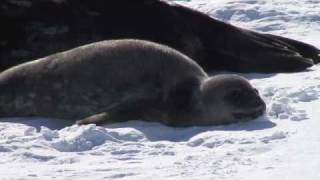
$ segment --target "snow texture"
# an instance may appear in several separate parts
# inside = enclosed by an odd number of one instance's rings
[[[167,127],[158,123],[150,123],[139,121],[133,121],[100,127],[93,125],[81,126],[71,125],[62,120],[37,118],[33,119],[11,118],[13,119],[0,119],[0,179],[4,180],[15,179],[143,179],[194,179],[262,180],[277,179],[299,180],[303,179],[312,180],[320,179],[320,109],[320,67],[318,65],[305,72],[286,74],[241,74],[249,79],[252,84],[257,87],[267,104],[267,114],[253,121],[223,126],[176,128]],[[192,1],[178,1],[182,4],[210,14],[211,16],[236,25],[258,31],[266,32],[302,40],[320,47],[320,0],[194,0]]]

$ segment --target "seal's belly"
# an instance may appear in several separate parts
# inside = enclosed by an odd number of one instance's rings
[[[8,97],[5,116],[37,116],[57,118],[70,119],[76,119],[85,117],[97,113],[105,111],[108,106],[112,105],[117,99],[110,96],[110,92],[105,92],[100,89],[91,89],[91,90],[78,86],[76,90],[68,88],[59,90],[52,88],[46,88],[47,92],[40,89],[35,89],[27,91],[25,89],[23,93],[19,93],[12,98]]]
[[[107,84],[93,85],[89,83],[69,84],[68,85],[62,84],[58,86],[51,82],[51,84],[34,85],[30,88],[26,88],[16,93],[16,96],[7,99],[7,116],[18,116],[22,117],[31,116],[35,116],[66,119],[75,120],[84,118],[99,113],[105,112],[118,105],[137,99],[138,100],[150,95],[151,91],[153,96],[159,95],[159,89],[155,87],[139,86],[122,86],[121,88]]]

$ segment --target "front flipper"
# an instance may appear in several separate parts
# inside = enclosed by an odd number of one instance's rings
[[[103,112],[105,113],[102,113],[90,116],[86,118],[76,121],[76,124],[80,125],[93,124],[100,125],[105,123],[109,121],[110,121],[110,117],[108,113],[107,112]]]
[[[80,120],[76,121],[76,124],[80,125],[89,124],[95,124],[99,125],[115,123],[119,122],[123,122],[131,120],[139,120],[137,119],[145,120],[148,118],[157,118],[161,116],[161,114],[156,114],[158,113],[157,109],[159,105],[160,101],[159,100],[155,98],[151,98],[143,97],[144,98],[131,99],[118,104],[118,105],[114,106],[110,108],[104,112],[96,114],[93,115]]]

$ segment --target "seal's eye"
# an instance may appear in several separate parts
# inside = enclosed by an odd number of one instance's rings
[[[259,92],[255,87],[254,90],[256,93],[257,94],[259,94]]]

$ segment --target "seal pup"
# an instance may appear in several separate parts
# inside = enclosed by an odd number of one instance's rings
[[[70,120],[77,120],[78,125],[92,123],[101,124],[138,119],[153,121],[158,121],[170,126],[212,125],[230,123],[254,118],[264,113],[266,106],[256,90],[242,77],[235,75],[220,75],[209,77],[197,63],[180,52],[166,46],[146,41],[126,39],[128,40],[116,40],[97,42],[19,65],[0,73],[0,117],[21,117],[32,116],[56,118]]]
[[[169,46],[185,54],[197,62],[206,72],[218,70],[245,72],[288,72],[304,70],[316,63],[320,62],[320,51],[315,47],[296,41],[288,41],[278,36],[270,36],[240,28],[220,21],[198,11],[172,3],[156,0],[92,0],[88,1],[70,0],[59,1],[47,0],[27,0],[32,4],[27,7],[17,5],[9,0],[1,0],[0,5],[0,19],[1,23],[0,44],[0,71],[29,60],[35,59],[83,45],[103,40],[131,38],[148,40]]]

